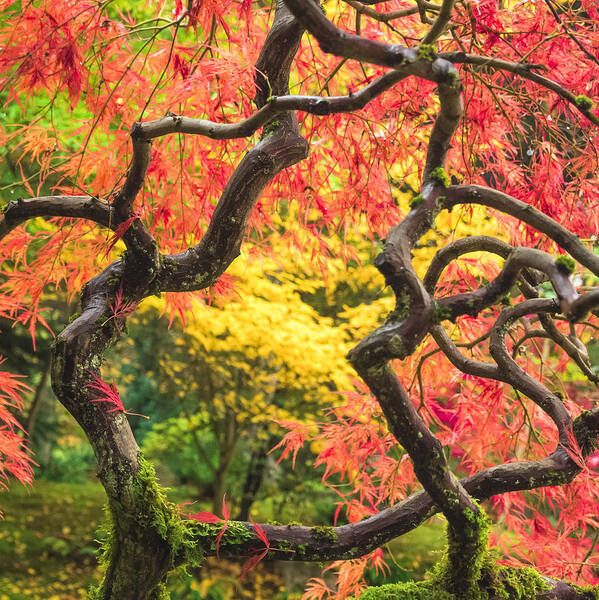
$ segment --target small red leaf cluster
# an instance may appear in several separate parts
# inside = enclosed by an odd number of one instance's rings
[[[111,385],[105,382],[92,372],[89,372],[93,379],[84,387],[94,390],[100,394],[99,397],[91,399],[91,402],[105,402],[112,406],[107,412],[120,412],[128,415],[137,416],[149,419],[149,417],[141,414],[131,412],[126,409],[125,408],[118,392],[114,380]]]

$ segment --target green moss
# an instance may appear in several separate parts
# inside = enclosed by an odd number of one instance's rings
[[[576,591],[576,592],[582,595],[585,600],[599,600],[599,585],[591,586],[580,586],[574,585],[572,586]]]
[[[182,518],[178,507],[166,500],[165,490],[158,484],[153,466],[139,453],[138,458],[139,469],[129,482],[121,483],[121,497],[128,497],[127,507],[114,501],[109,503],[106,520],[99,530],[101,542],[99,556],[101,564],[108,565],[115,554],[119,552],[124,540],[131,528],[142,530],[153,530],[167,545],[173,566],[176,558],[182,557],[186,563],[192,566],[199,566],[203,560],[205,546],[198,542],[195,523]],[[103,582],[96,588],[89,588],[88,600],[103,600]],[[163,600],[168,598],[163,584],[159,584],[152,600]],[[108,488],[118,484],[106,475],[104,484]]]
[[[141,455],[138,456],[139,468],[134,486],[136,494],[142,501],[141,503],[147,507],[147,513],[141,520],[150,525],[155,529],[161,538],[168,542],[173,549],[179,549],[187,533],[187,529],[176,508],[167,504],[165,490],[157,483],[154,466]],[[140,515],[136,520],[140,520]]]
[[[74,312],[68,319],[68,324],[72,323],[75,320],[81,316],[81,312]]]
[[[266,124],[263,129],[263,136],[267,136],[273,133],[280,127],[281,123],[279,120],[273,120]]]
[[[396,295],[396,304],[395,309],[388,314],[386,318],[386,323],[393,323],[401,321],[406,319],[409,314],[410,309],[411,298],[408,292]]]
[[[488,524],[486,516],[481,509],[464,509],[464,515],[468,524],[457,536],[450,530],[448,535],[449,545],[444,556],[428,573],[424,581],[392,584],[369,588],[361,594],[360,600],[533,600],[538,597],[539,593],[550,588],[540,574],[532,568],[519,569],[497,565],[493,556],[488,549]],[[599,600],[597,596],[589,596],[589,600]]]
[[[460,600],[482,600],[481,591],[481,584],[483,580],[483,573],[490,563],[488,551],[488,533],[489,527],[486,515],[480,508],[475,509],[467,508],[462,511],[466,521],[465,527],[458,532],[452,527],[448,527],[448,546],[444,556],[431,571],[431,581],[436,584],[438,588],[453,594]]]
[[[432,320],[433,324],[438,324],[445,320],[451,319],[452,315],[451,309],[447,306],[440,305],[435,303],[435,308],[433,313]]]
[[[555,259],[555,263],[559,269],[567,274],[571,274],[575,271],[576,265],[575,261],[567,255],[560,255]]]
[[[430,44],[423,44],[418,47],[417,52],[417,57],[426,60],[431,61],[435,60],[436,56],[436,49],[434,45]]]
[[[282,541],[278,543],[278,545],[277,549],[281,551],[286,551],[291,552],[295,551],[292,543],[286,540],[282,540]]]
[[[102,600],[101,586],[98,586],[92,585],[88,588],[86,596],[86,600]]]
[[[360,596],[360,600],[454,600],[454,596],[436,587],[429,582],[406,582],[408,583],[388,584],[378,587],[373,587],[369,588]]]
[[[447,72],[447,78],[446,80],[449,85],[454,86],[457,82],[459,78],[459,76],[458,71],[454,69]]]
[[[582,110],[589,110],[594,107],[594,103],[592,99],[584,95],[577,95],[574,100],[577,107]]]
[[[335,532],[333,527],[329,526],[316,526],[311,528],[311,533],[314,538],[318,540],[322,540],[330,542],[335,542],[337,539],[337,535]]]
[[[165,583],[160,583],[157,587],[152,595],[150,600],[170,600],[170,594],[168,591]]]
[[[536,598],[541,591],[546,590],[550,588],[536,570],[527,567],[519,569],[501,566],[495,566],[492,572],[495,579],[495,584],[492,588],[495,595],[499,598],[504,598],[507,600],[524,600]]]
[[[441,185],[442,187],[447,188],[451,185],[451,180],[445,169],[441,167],[436,167],[430,174],[430,178],[434,181]]]
[[[599,445],[597,435],[597,431],[593,414],[589,411],[582,411],[580,415],[573,421],[573,431],[583,452],[590,455]],[[563,472],[558,474],[563,476]]]
[[[425,197],[421,194],[415,195],[417,196],[412,197],[409,204],[411,209],[415,209],[416,208],[421,204]]]
[[[404,343],[402,337],[398,334],[394,334],[391,338],[388,343],[389,351],[395,356],[400,357],[404,356],[406,351]]]
[[[513,600],[533,600],[538,597],[539,593],[549,588],[539,573],[533,569],[529,568],[518,569],[494,565],[492,560],[488,559],[475,586],[467,593],[458,592],[452,593],[445,588],[442,580],[436,572],[428,573],[429,579],[421,582],[411,582],[385,585],[366,589],[359,599],[363,600],[494,600],[498,599]],[[599,600],[596,596],[589,596],[589,600]]]
[[[224,522],[218,523],[210,523],[188,522],[188,527],[191,531],[193,536],[198,543],[213,551],[216,549],[216,539],[223,529]],[[227,546],[233,546],[242,544],[253,538],[253,534],[243,523],[235,521],[229,521],[225,530],[222,536],[219,548],[223,548]]]

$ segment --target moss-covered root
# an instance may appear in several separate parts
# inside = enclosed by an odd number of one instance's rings
[[[467,600],[476,597],[476,591],[479,587],[483,569],[486,564],[488,552],[488,535],[489,527],[486,515],[477,505],[477,510],[465,509],[467,528],[457,533],[453,527],[448,527],[448,548],[439,573],[441,583],[444,589],[455,594],[456,598]]]
[[[536,600],[541,592],[550,589],[539,573],[529,568],[517,569],[495,565],[487,554],[477,586],[469,590],[469,599],[474,600]],[[450,592],[444,587],[443,578],[439,576],[439,572],[435,568],[429,579],[422,582],[412,582],[387,585],[369,588],[361,595],[360,600],[458,600],[460,596]]]
[[[469,524],[467,530],[456,532],[450,528],[448,534],[448,547],[445,555],[433,568],[425,581],[386,585],[367,589],[361,596],[361,600],[534,600],[540,592],[549,588],[539,573],[532,569],[515,569],[496,565],[488,550],[488,523],[485,513],[476,506],[477,510],[467,509],[466,518]]]

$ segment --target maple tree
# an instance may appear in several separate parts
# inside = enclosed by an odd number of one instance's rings
[[[419,598],[590,598],[595,594],[560,579],[593,583],[599,485],[586,459],[595,452],[599,415],[588,392],[564,387],[562,374],[573,364],[592,383],[597,379],[586,348],[597,325],[599,257],[592,249],[597,237],[597,126],[599,14],[594,2],[468,0],[363,2],[343,0],[319,6],[311,0],[152,3],[131,10],[115,1],[0,2],[0,80],[8,112],[0,131],[4,156],[30,198],[9,201],[0,220],[3,271],[1,315],[34,331],[43,321],[43,291],[50,287],[81,294],[81,314],[57,335],[52,354],[52,387],[58,399],[81,425],[95,452],[111,515],[104,579],[90,598],[166,598],[165,578],[174,567],[212,555],[291,560],[339,560],[337,589],[315,579],[306,597]],[[289,230],[287,241],[324,267],[331,250],[326,233],[340,240],[334,252],[352,261],[348,232],[365,228],[385,243],[374,263],[397,300],[385,323],[363,338],[348,355],[362,381],[318,428],[325,478],[337,477],[347,484],[339,499],[350,523],[337,527],[280,526],[188,517],[166,501],[147,460],[140,455],[117,389],[101,379],[103,353],[124,334],[124,322],[146,296],[164,294],[169,312],[183,314],[206,289],[217,295],[232,284],[225,273],[245,239],[255,253],[269,252],[269,232],[281,227],[274,214],[294,204],[302,234]],[[366,565],[384,569],[380,545],[418,526],[438,511],[448,520],[447,553],[426,582],[364,589],[360,577]],[[1,372],[0,475],[30,481],[31,466],[12,411],[24,389],[14,375]],[[413,261],[442,211],[452,210],[464,220],[478,214],[487,209],[498,222],[498,234],[449,239],[423,270]],[[311,434],[307,424],[289,424],[283,452],[294,455]],[[502,525],[491,533],[512,567],[498,566],[489,546],[488,520],[478,502],[486,499],[487,512]],[[407,214],[398,206],[401,193],[412,196]],[[348,309],[349,326],[360,309]],[[521,567],[533,563],[543,575]]]

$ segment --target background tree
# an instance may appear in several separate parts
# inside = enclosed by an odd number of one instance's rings
[[[52,386],[57,397],[83,428],[95,453],[111,513],[105,576],[92,598],[164,598],[164,581],[171,568],[214,554],[249,556],[249,566],[266,556],[291,560],[365,559],[340,570],[339,587],[331,592],[317,580],[309,593],[314,597],[360,593],[360,564],[380,564],[379,545],[415,527],[439,510],[448,520],[448,552],[426,582],[368,590],[361,597],[587,597],[592,593],[527,570],[497,566],[488,551],[488,522],[477,501],[500,497],[490,508],[533,554],[540,569],[593,581],[594,544],[584,535],[595,525],[597,484],[585,463],[599,432],[598,410],[582,411],[585,402],[556,390],[545,363],[571,361],[592,380],[596,378],[584,344],[599,298],[596,289],[575,289],[577,264],[599,277],[599,257],[588,247],[596,238],[596,153],[597,9],[589,0],[558,7],[550,0],[503,8],[495,2],[388,3],[382,8],[348,0],[323,10],[311,0],[287,0],[271,5],[195,2],[155,5],[137,20],[110,2],[2,3],[1,80],[12,107],[31,91],[44,97],[36,118],[2,128],[3,146],[23,150],[13,164],[37,163],[41,182],[51,171],[57,195],[37,196],[26,176],[22,182],[32,197],[9,202],[0,221],[5,272],[3,315],[35,329],[43,290],[48,286],[82,287],[81,314],[56,337],[52,358]],[[260,250],[281,198],[299,205],[299,221],[310,237],[300,245],[324,262],[323,231],[338,230],[341,239],[359,221],[386,241],[375,263],[397,300],[385,323],[361,341],[348,355],[370,395],[336,414],[339,424],[325,433],[334,442],[320,460],[352,481],[361,507],[365,499],[374,515],[358,522],[359,510],[347,513],[353,522],[336,528],[261,525],[230,521],[226,504],[220,517],[202,512],[189,519],[165,499],[148,462],[140,455],[118,392],[99,378],[104,353],[123,333],[125,319],[146,296],[164,293],[171,311],[188,309],[193,294],[214,286],[236,256],[244,238]],[[423,277],[414,270],[412,253],[441,211],[472,204],[496,211],[507,241],[485,235],[455,240],[436,253]],[[391,188],[408,186],[413,172],[420,178],[410,211],[401,222]],[[505,259],[470,271],[454,261],[475,250]],[[72,119],[60,130],[38,125],[66,102],[73,106]],[[561,515],[559,536],[541,511],[544,505],[577,508]],[[305,425],[291,426],[285,451],[295,452],[309,434]],[[518,353],[537,337],[553,341],[555,353]],[[27,471],[20,440],[6,452],[9,462]],[[430,374],[423,350],[452,363]],[[18,227],[35,217],[59,217],[40,228]],[[16,425],[8,413],[2,439],[14,438]],[[118,239],[126,248],[119,260],[109,255]],[[557,557],[546,554],[553,538],[563,547]],[[68,138],[83,130],[86,139],[80,148]],[[520,156],[530,133],[535,146]],[[343,448],[356,451],[341,461]],[[408,385],[411,368],[418,384]]]
[[[298,420],[314,422],[322,406],[322,399],[334,391],[345,390],[350,386],[349,369],[343,358],[349,349],[341,330],[333,327],[332,319],[321,315],[301,298],[302,290],[310,291],[319,284],[314,280],[286,281],[296,270],[283,249],[275,260],[252,261],[248,266],[243,256],[232,271],[235,277],[235,296],[223,299],[222,306],[209,306],[199,302],[191,320],[180,335],[174,337],[172,347],[161,347],[162,358],[156,370],[160,397],[169,397],[175,416],[169,421],[159,424],[145,441],[144,448],[150,457],[172,452],[181,468],[180,452],[185,448],[195,448],[195,461],[185,466],[192,481],[194,471],[212,486],[213,512],[218,511],[227,488],[231,489],[231,467],[236,463],[234,478],[243,480],[239,491],[241,519],[248,520],[250,505],[260,485],[268,452],[278,441],[280,429],[277,423]],[[247,469],[240,469],[242,447],[250,451]]]

